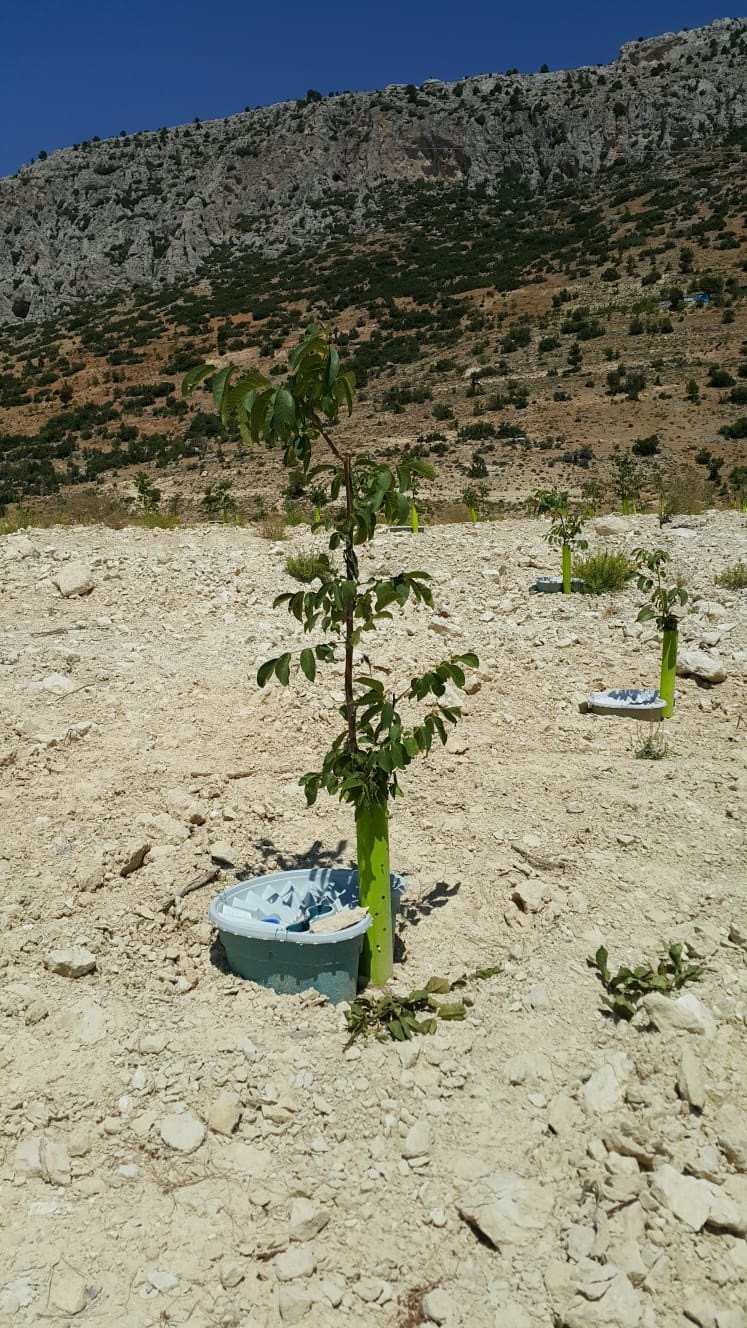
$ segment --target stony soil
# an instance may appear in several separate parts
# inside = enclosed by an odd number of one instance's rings
[[[747,595],[716,589],[713,577],[747,550],[747,527],[733,511],[688,518],[660,533],[653,517],[632,518],[610,547],[664,544],[697,601],[682,628],[683,643],[722,657],[728,680],[708,690],[682,678],[665,760],[636,760],[637,725],[579,714],[578,702],[593,688],[658,682],[658,644],[649,626],[636,626],[637,590],[601,599],[529,595],[535,574],[557,570],[537,522],[434,528],[420,538],[377,536],[374,566],[422,565],[434,574],[436,611],[408,611],[375,647],[397,672],[473,647],[482,663],[449,747],[409,773],[392,821],[392,861],[410,886],[400,925],[397,986],[501,963],[502,973],[474,987],[468,1017],[412,1044],[345,1045],[343,1013],[313,996],[279,997],[227,974],[205,916],[212,885],[187,896],[175,915],[161,911],[165,898],[211,866],[210,845],[227,840],[237,865],[261,871],[304,861],[351,860],[351,814],[328,800],[307,811],[295,780],[315,765],[338,721],[339,676],[258,691],[255,666],[297,634],[270,599],[287,584],[284,557],[311,536],[272,546],[247,529],[35,529],[0,542],[0,811],[0,1067],[1,1324],[211,1325],[415,1328],[597,1328],[740,1328],[747,1308],[747,968],[747,908],[744,900]],[[681,1001],[654,999],[630,1026],[606,1018],[586,956],[604,941],[613,964],[655,957],[674,938],[707,968]],[[65,598],[53,581],[78,577],[77,560],[90,569],[91,592]]]

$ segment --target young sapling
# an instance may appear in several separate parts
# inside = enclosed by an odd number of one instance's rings
[[[419,533],[419,515],[417,507],[417,498],[421,480],[433,478],[434,473],[431,468],[427,466],[422,467],[416,466],[412,470],[409,485],[409,513],[411,530],[413,534]],[[411,454],[406,452],[401,459],[405,464],[416,459]]]
[[[560,545],[562,553],[562,565],[563,593],[569,595],[571,591],[571,564],[573,551],[577,550],[582,551],[587,549],[589,543],[580,536],[587,513],[571,511],[567,492],[554,489],[548,490],[538,489],[527,501],[527,506],[532,515],[549,516],[551,523],[550,528],[545,538],[550,545]]]
[[[642,607],[637,616],[637,621],[642,622],[654,620],[662,636],[662,655],[659,694],[667,702],[662,713],[665,719],[673,715],[675,690],[679,619],[676,610],[678,606],[684,606],[688,599],[687,591],[678,584],[666,585],[661,571],[670,560],[669,554],[661,549],[651,551],[639,548],[632,552],[639,572],[637,580],[638,589],[648,595],[650,602]]]
[[[156,513],[159,509],[160,501],[162,494],[145,472],[141,470],[136,473],[133,479],[133,484],[142,505],[143,513]]]
[[[623,516],[636,512],[641,493],[643,477],[639,466],[632,455],[626,452],[612,456],[612,462],[615,472],[613,479],[613,488],[620,499]]]
[[[485,482],[476,485],[467,486],[462,492],[462,500],[467,507],[472,525],[477,524],[480,519],[485,517],[486,503],[489,490]]]
[[[393,950],[389,854],[389,803],[401,793],[399,775],[419,755],[427,754],[436,740],[446,743],[448,726],[455,725],[462,711],[445,698],[448,684],[464,689],[466,669],[479,666],[473,653],[452,656],[396,688],[387,675],[377,677],[363,640],[409,601],[433,605],[428,575],[421,571],[366,575],[359,564],[359,547],[371,542],[378,521],[401,523],[407,517],[414,480],[434,476],[429,465],[410,456],[394,468],[356,453],[340,434],[341,416],[353,414],[354,374],[343,371],[328,329],[312,324],[289,357],[289,376],[282,382],[255,372],[242,376],[235,366],[199,365],[186,375],[182,389],[185,396],[211,376],[214,403],[225,425],[235,421],[244,443],[282,444],[284,466],[300,468],[306,480],[324,484],[329,565],[317,571],[318,586],[279,595],[273,603],[284,606],[306,631],[322,637],[299,652],[298,665],[310,683],[315,680],[318,665],[335,663],[342,654],[344,700],[340,710],[343,724],[317,769],[300,779],[308,804],[313,805],[321,789],[354,806],[360,903],[369,910],[373,920],[364,944],[361,971],[380,987],[392,976]],[[262,687],[274,676],[284,687],[289,681],[293,654],[289,651],[262,664],[256,678]],[[323,463],[311,464],[320,444],[327,456]],[[419,718],[412,718],[419,705],[426,705]]]
[[[228,479],[223,479],[207,486],[202,500],[202,504],[209,518],[213,519],[220,518],[224,524],[228,524],[230,519],[238,516],[238,508],[236,500],[231,491],[232,481]]]

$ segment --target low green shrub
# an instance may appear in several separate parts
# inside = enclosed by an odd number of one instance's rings
[[[602,551],[588,555],[574,564],[573,575],[582,579],[584,583],[584,593],[598,595],[622,590],[635,571],[633,566],[626,554],[622,552]]]
[[[179,517],[175,512],[164,512],[157,509],[145,510],[133,517],[132,524],[148,529],[173,529],[181,525]]]
[[[604,1005],[611,1013],[615,1020],[629,1021],[634,1015],[639,1001],[650,992],[669,994],[679,990],[686,984],[700,979],[704,971],[704,966],[684,962],[682,956],[683,946],[672,942],[654,970],[648,962],[632,968],[623,965],[614,975],[608,967],[608,951],[601,945],[594,956],[587,957],[587,965],[595,971],[607,994],[602,1000]]]
[[[310,551],[288,556],[285,562],[285,570],[293,578],[303,583],[309,583],[318,578],[322,580],[329,575],[331,569],[328,554],[319,552]]]
[[[747,563],[740,559],[732,565],[725,568],[723,572],[716,577],[715,582],[719,587],[731,590],[747,589]]]

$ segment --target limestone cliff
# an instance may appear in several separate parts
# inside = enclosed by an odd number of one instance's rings
[[[611,65],[555,73],[482,75],[451,84],[428,80],[421,88],[399,85],[376,92],[339,94],[249,111],[229,118],[73,146],[22,168],[16,176],[0,181],[0,321],[50,316],[75,301],[134,284],[161,284],[194,274],[214,247],[240,243],[276,252],[291,242],[306,242],[342,227],[355,230],[386,223],[386,193],[400,183],[440,180],[493,189],[502,179],[521,180],[534,190],[623,162],[664,161],[678,148],[747,123],[747,21],[724,18],[704,28],[627,44]]]

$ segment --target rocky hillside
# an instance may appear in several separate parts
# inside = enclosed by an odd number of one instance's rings
[[[303,101],[254,110],[227,119],[78,144],[22,168],[15,177],[0,181],[0,321],[53,315],[76,300],[135,285],[170,283],[195,273],[213,249],[238,242],[270,254],[297,242],[347,230],[356,233],[385,220],[390,187],[421,182],[485,186],[489,195],[500,182],[522,183],[533,190],[591,174],[617,163],[664,162],[677,151],[747,122],[747,22],[724,18],[702,29],[626,44],[613,64],[567,72],[485,75],[450,84],[429,80],[421,87],[399,85],[374,93],[311,94]]]

